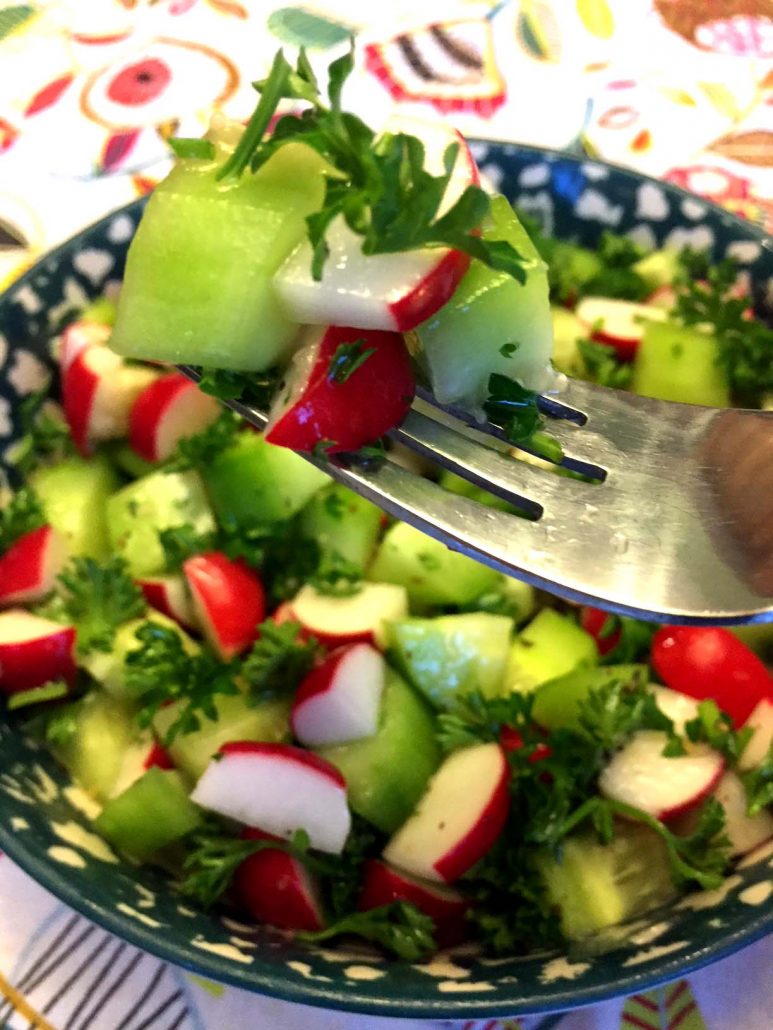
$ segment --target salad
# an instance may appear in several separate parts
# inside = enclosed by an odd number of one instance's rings
[[[773,630],[652,626],[550,599],[391,519],[294,452],[369,460],[383,434],[403,417],[420,377],[444,400],[482,411],[512,437],[553,457],[534,400],[555,369],[649,395],[708,404],[764,404],[771,389],[771,332],[756,321],[732,263],[712,267],[703,254],[644,253],[631,241],[606,233],[596,251],[544,237],[501,198],[483,194],[465,141],[439,127],[374,136],[339,106],[347,59],[332,65],[327,107],[303,54],[294,70],[278,57],[248,128],[217,125],[210,140],[177,142],[181,160],[147,205],[118,299],[102,297],[76,315],[52,343],[60,366],[61,407],[42,395],[28,401],[14,484],[0,506],[0,685],[11,719],[42,741],[95,801],[94,829],[131,860],[162,865],[198,905],[220,904],[313,942],[352,933],[412,962],[467,939],[504,955],[582,939],[670,901],[681,890],[718,887],[735,859],[773,837]],[[257,433],[216,401],[240,396],[274,404],[267,433]],[[307,101],[309,114],[278,121],[268,142],[263,137],[281,96]],[[500,506],[499,498],[430,467],[446,488]],[[166,363],[189,362],[201,369],[203,391]]]

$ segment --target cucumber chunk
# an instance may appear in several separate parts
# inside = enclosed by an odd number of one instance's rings
[[[236,741],[256,741],[272,743],[286,742],[290,737],[289,716],[291,703],[284,699],[269,699],[251,707],[242,695],[223,695],[215,698],[216,720],[202,719],[200,728],[193,732],[176,736],[173,741],[165,746],[177,768],[193,781],[198,780],[213,757],[225,743]],[[157,712],[153,720],[153,729],[162,742],[185,701],[176,701]]]
[[[549,730],[578,727],[578,711],[580,705],[592,691],[616,681],[621,681],[627,684],[647,683],[648,674],[647,665],[623,664],[603,666],[579,667],[568,673],[544,683],[536,689],[532,711],[535,721],[541,726]]]
[[[316,491],[329,482],[329,477],[293,451],[267,443],[262,436],[251,432],[245,432],[239,436],[233,444],[214,459],[203,475],[209,497],[216,514],[222,522],[233,520],[237,525],[247,527],[260,523],[269,523],[287,519],[298,513],[307,503]]]
[[[105,800],[111,795],[122,769],[124,757],[133,740],[136,730],[130,707],[123,702],[95,690],[84,698],[55,710],[57,733],[49,744],[54,755],[68,770],[77,783],[98,800]]]
[[[324,159],[304,144],[288,144],[257,173],[217,181],[217,162],[181,160],[153,193],[129,251],[110,347],[128,357],[247,370],[265,370],[284,357],[299,327],[284,315],[270,279],[286,256],[306,234],[305,218],[319,208],[325,194]]]
[[[605,846],[591,834],[578,834],[567,838],[562,844],[560,861],[548,855],[542,855],[537,864],[551,901],[560,909],[562,933],[570,940],[578,940],[604,928],[632,918],[671,900],[678,892],[670,877],[670,865],[665,844],[655,832],[644,826],[633,824],[617,824],[613,840]]]
[[[316,541],[324,558],[332,562],[342,559],[363,571],[373,555],[383,519],[383,513],[373,504],[342,485],[331,483],[315,494],[303,510],[300,519],[301,529],[304,535]]]
[[[672,284],[679,271],[680,264],[678,251],[671,249],[658,249],[639,259],[632,267],[633,271],[642,277],[653,292],[658,287]]]
[[[465,605],[499,584],[499,573],[451,549],[405,523],[396,523],[389,528],[382,541],[368,572],[368,579],[378,582],[394,583],[405,587],[412,603],[419,605]]]
[[[39,497],[48,521],[67,540],[68,553],[103,560],[109,556],[110,550],[106,504],[109,497],[119,484],[118,478],[109,463],[102,457],[97,456],[87,461],[77,457],[69,458],[53,466],[39,468],[30,475],[29,482]]]
[[[730,405],[730,390],[724,373],[718,362],[719,352],[716,339],[694,327],[685,327],[673,322],[647,322],[643,338],[638,347],[633,365],[632,390],[642,396],[707,406],[726,407]]]
[[[389,629],[389,641],[397,663],[409,679],[435,707],[443,709],[452,705],[457,695],[479,690],[490,698],[502,692],[514,622],[506,616],[483,613],[471,613],[438,617],[433,619],[408,619],[393,623]]]
[[[557,370],[570,376],[583,377],[586,373],[585,363],[577,345],[577,340],[588,338],[588,331],[573,312],[563,307],[553,306],[551,310],[553,333],[552,363]]]
[[[479,406],[487,399],[489,376],[497,372],[517,380],[530,389],[544,389],[549,379],[548,368],[552,342],[552,323],[549,303],[546,267],[505,197],[497,196],[491,200],[490,223],[482,228],[485,240],[505,240],[513,245],[523,257],[527,281],[522,285],[505,273],[493,270],[474,259],[452,298],[439,311],[415,330],[426,362],[434,394],[440,403],[462,402],[473,407]],[[518,344],[513,353],[503,346],[509,343]]]
[[[353,810],[385,833],[391,834],[406,820],[423,794],[430,777],[439,765],[440,751],[436,740],[434,718],[424,702],[395,671],[388,668],[379,719],[379,726],[375,735],[345,744],[319,749],[320,754],[338,768],[346,780],[349,804]]]
[[[107,505],[110,538],[114,549],[125,559],[133,576],[152,575],[163,571],[165,564],[164,552],[158,535],[161,530],[189,524],[197,534],[204,535],[215,531],[215,524],[200,477],[194,472],[168,472],[158,471],[127,485],[112,496]]]
[[[141,860],[147,859],[155,852],[178,840],[201,824],[203,818],[198,808],[189,798],[178,772],[152,767],[123,792],[107,802],[101,813],[94,821],[94,828],[113,846]]]
[[[594,639],[570,618],[547,608],[540,611],[524,629],[516,636],[511,649],[506,677],[509,690],[527,692],[541,684],[570,672],[581,664],[595,665],[598,661],[598,652]]]

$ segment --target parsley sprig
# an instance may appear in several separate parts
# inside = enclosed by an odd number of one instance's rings
[[[48,386],[24,398],[19,407],[20,437],[13,450],[12,459],[13,466],[20,475],[25,476],[41,465],[55,462],[75,453],[74,445],[66,422],[62,414],[50,404]]]
[[[308,236],[313,249],[312,275],[320,280],[328,253],[326,237],[332,222],[340,216],[352,231],[362,237],[362,253],[368,255],[399,252],[426,247],[453,247],[524,282],[525,276],[521,255],[506,241],[484,241],[476,232],[490,209],[489,197],[480,187],[469,185],[451,207],[441,213],[441,206],[461,147],[454,143],[444,154],[444,171],[438,176],[426,171],[424,147],[418,138],[402,133],[377,135],[358,117],[341,109],[342,89],[354,66],[353,49],[329,65],[326,101],[303,48],[294,69],[279,50],[266,78],[253,84],[261,97],[237,147],[218,172],[220,179],[240,175],[249,168],[255,172],[279,149],[291,141],[305,143],[323,156],[330,167],[322,209],[307,218]],[[301,101],[309,105],[301,114],[280,116],[269,139],[265,135],[281,100]]]
[[[46,519],[41,504],[35,493],[30,488],[26,487],[15,492],[4,506],[0,507],[0,556],[18,540],[26,534],[45,525]]]
[[[59,576],[60,590],[60,606],[63,616],[76,625],[78,653],[82,655],[96,651],[107,653],[111,650],[117,629],[124,623],[145,613],[146,606],[142,593],[133,580],[123,559],[115,555],[102,564],[90,557],[78,556],[72,559]]]
[[[320,931],[301,931],[296,934],[297,938],[306,942],[317,943],[344,935],[353,935],[376,944],[396,957],[408,962],[419,962],[428,958],[438,950],[434,936],[435,922],[411,903],[398,901],[366,911],[353,912],[343,916]]]
[[[310,669],[321,650],[314,639],[303,639],[300,623],[291,621],[277,625],[273,620],[266,620],[258,627],[258,638],[243,663],[241,673],[249,686],[253,698],[257,700],[276,696],[290,696]]]

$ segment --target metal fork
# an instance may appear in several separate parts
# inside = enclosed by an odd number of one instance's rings
[[[377,468],[346,467],[309,455],[308,460],[392,515],[481,562],[571,601],[589,603],[646,620],[688,624],[730,624],[773,621],[773,412],[715,409],[648,399],[575,380],[566,380],[556,393],[539,398],[549,434],[561,442],[564,468],[591,478],[594,482],[559,475],[543,461],[539,468],[489,424],[478,424],[463,412],[439,406],[431,395],[421,391],[404,423],[389,434],[393,440],[514,505],[523,515],[497,510],[447,490],[389,457]],[[228,402],[230,407],[260,429],[268,421],[265,411],[237,402]],[[182,368],[186,375],[197,379],[194,369]]]

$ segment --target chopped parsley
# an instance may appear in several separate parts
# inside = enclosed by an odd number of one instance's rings
[[[25,476],[41,465],[55,462],[75,454],[75,448],[66,422],[60,411],[48,403],[48,387],[26,397],[19,405],[20,437],[13,450],[12,464],[19,474]]]
[[[588,339],[578,339],[576,345],[583,362],[589,378],[603,386],[622,389],[630,385],[633,373],[633,366],[629,363],[621,362],[614,347]]]
[[[241,674],[247,683],[254,700],[280,696],[290,697],[313,665],[321,650],[314,639],[304,639],[299,623],[292,621],[279,624],[267,619],[258,627],[258,638],[245,659],[241,669]]]
[[[46,519],[40,502],[33,490],[28,487],[24,487],[13,494],[7,504],[0,508],[0,556],[6,551],[21,537],[41,527],[46,524]]]
[[[213,160],[215,156],[215,148],[213,143],[207,139],[197,138],[172,137],[168,140],[168,144],[174,153],[178,158],[192,158],[208,160]]]
[[[205,469],[216,458],[233,443],[244,424],[243,420],[234,412],[229,409],[224,409],[212,424],[198,433],[184,438],[179,441],[175,455],[166,467],[170,470],[183,471],[191,468],[200,470]]]
[[[319,931],[300,931],[295,934],[297,939],[308,942],[317,943],[343,935],[352,935],[377,944],[395,957],[408,962],[419,962],[428,958],[438,950],[434,935],[435,925],[433,920],[409,902],[396,901],[367,911],[351,912]]]
[[[82,655],[95,651],[107,653],[111,651],[117,629],[126,622],[144,614],[146,606],[142,593],[133,580],[123,559],[116,555],[100,564],[91,557],[72,558],[59,577],[62,614],[76,626],[77,652]]]
[[[329,381],[339,385],[345,383],[368,359],[376,351],[374,347],[366,348],[364,339],[359,339],[349,343],[343,343],[338,346],[331,359],[327,375]]]

